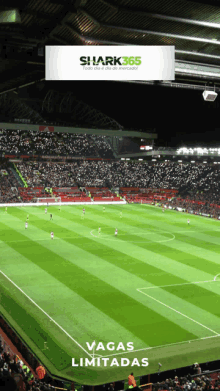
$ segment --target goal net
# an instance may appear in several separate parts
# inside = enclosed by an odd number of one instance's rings
[[[36,202],[40,204],[41,203],[46,203],[50,204],[50,203],[52,204],[57,203],[61,203],[61,197],[46,197],[42,198],[36,198]]]

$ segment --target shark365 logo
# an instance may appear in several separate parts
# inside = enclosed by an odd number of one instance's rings
[[[93,56],[94,57],[87,56],[84,56],[80,57],[80,65],[83,66],[91,66],[89,65],[98,66],[133,66],[133,65],[137,66],[141,65],[141,57],[135,57],[131,56],[129,57],[123,56],[125,57],[107,56],[103,57],[101,56],[97,57]]]

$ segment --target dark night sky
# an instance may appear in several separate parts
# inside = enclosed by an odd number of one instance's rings
[[[70,91],[74,92],[77,99],[81,100],[106,114],[114,119],[126,128],[132,128],[141,129],[145,131],[150,128],[155,129],[158,134],[158,139],[155,145],[166,146],[178,146],[182,144],[189,145],[220,145],[220,118],[219,97],[213,102],[204,102],[202,95],[202,91],[198,91],[182,89],[144,85],[123,82],[81,81],[75,82],[46,82],[47,87],[54,88],[64,91]]]

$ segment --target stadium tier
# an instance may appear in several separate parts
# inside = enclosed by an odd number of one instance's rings
[[[106,201],[119,197],[115,194],[120,192],[120,196],[130,202],[138,203],[165,202],[167,207],[178,207],[208,214],[218,213],[219,206],[220,174],[219,165],[199,163],[195,165],[185,164],[180,164],[176,162],[169,162],[153,163],[132,161],[128,162],[116,160],[103,161],[97,160],[76,160],[70,163],[63,162],[59,163],[52,162],[32,161],[13,163],[2,161],[1,168],[1,188],[0,201],[10,203],[22,201],[27,202],[34,201],[38,198],[51,197],[51,192],[47,189],[52,189],[54,197],[61,197],[61,201],[97,201],[102,199]],[[117,189],[116,193],[110,189]]]
[[[150,163],[133,161],[129,162],[117,161],[79,160],[73,163],[57,163],[29,162],[16,164],[19,170],[29,186],[45,185],[62,186],[78,184],[81,186],[92,186],[105,187],[106,182],[110,187],[136,187],[146,189],[150,188],[155,189],[161,188],[168,189],[176,189],[185,193],[192,190],[195,194],[198,191],[208,192],[212,190],[213,196],[218,194],[220,174],[219,166],[209,165],[201,163],[195,165],[183,164],[179,164],[175,162]]]
[[[19,196],[18,185],[19,185],[18,181],[13,174],[6,162],[2,162],[0,165],[0,203],[13,203],[20,202]]]
[[[112,158],[113,154],[112,149],[106,138],[101,136],[80,134],[55,134],[48,132],[39,132],[29,131],[27,132],[19,130],[10,131],[2,129],[0,132],[0,154],[11,155],[25,155],[29,156],[36,155],[46,155],[69,156],[78,156],[95,157]]]

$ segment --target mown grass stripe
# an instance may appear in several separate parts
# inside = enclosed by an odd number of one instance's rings
[[[154,319],[154,323],[158,318],[158,324],[169,324],[169,328],[174,330],[174,335],[180,340],[179,336],[187,334],[189,339],[194,339],[196,336],[184,330],[179,326],[138,302],[129,296],[124,294],[103,281],[94,276],[67,260],[47,249],[47,256],[43,256],[44,249],[40,244],[35,244],[36,251],[40,250],[42,255],[40,259],[33,254],[33,246],[29,247],[24,250],[19,244],[14,242],[10,244],[12,248],[24,255],[36,264],[81,296],[93,305],[112,318],[139,338],[148,343],[149,336],[146,335],[145,329],[147,320]],[[128,308],[134,318],[139,319],[139,326],[137,327],[136,323],[132,323],[128,315]],[[153,330],[151,338],[153,340],[153,334],[156,338],[157,332]],[[22,239],[23,235],[17,233],[17,237]],[[51,258],[54,261],[51,263]],[[71,245],[72,243],[69,238]]]

